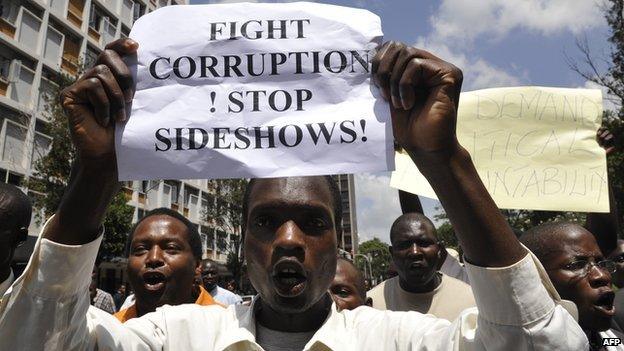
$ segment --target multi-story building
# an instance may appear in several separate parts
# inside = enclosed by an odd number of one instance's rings
[[[342,204],[342,233],[338,233],[339,248],[353,254],[357,253],[358,249],[357,221],[356,217],[354,180],[354,176],[351,174],[344,174],[340,175],[335,175],[334,178],[337,181],[340,192]]]

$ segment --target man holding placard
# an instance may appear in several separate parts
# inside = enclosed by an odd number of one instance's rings
[[[470,159],[455,137],[455,118],[462,78],[461,71],[427,52],[391,42],[381,47],[372,63],[373,78],[385,100],[391,100],[393,135],[431,182],[455,227],[464,250],[479,311],[467,310],[453,323],[417,313],[382,312],[365,307],[338,313],[327,291],[335,272],[337,251],[336,228],[340,222],[340,200],[330,177],[310,177],[258,179],[250,183],[244,203],[245,247],[250,279],[259,292],[251,307],[237,305],[226,309],[189,305],[165,307],[122,325],[112,317],[89,311],[83,295],[101,238],[99,227],[113,193],[118,186],[113,122],[125,120],[124,108],[134,93],[130,73],[122,58],[135,53],[138,45],[133,40],[122,40],[110,44],[92,69],[63,93],[63,100],[78,158],[73,179],[56,214],[47,224],[26,273],[14,285],[0,322],[0,339],[14,349],[37,349],[43,347],[58,349],[157,350],[444,350],[576,350],[587,348],[587,340],[573,318],[549,296],[543,286],[532,258],[516,239],[481,182]],[[300,5],[279,4],[280,8]],[[18,328],[27,323],[31,328]]]

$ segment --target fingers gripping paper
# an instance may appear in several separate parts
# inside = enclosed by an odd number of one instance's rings
[[[265,4],[235,4],[179,6],[166,7],[139,18],[129,36],[139,43],[138,56],[129,65],[135,74],[136,92],[128,122],[117,127],[116,146],[120,180],[175,178],[269,177],[388,170],[394,167],[390,119],[387,104],[376,99],[378,92],[371,87],[370,72],[374,50],[381,40],[382,32],[379,18],[368,11],[313,3]]]
[[[536,87],[519,87],[480,90],[461,94],[458,114],[457,131],[459,141],[469,152],[482,180],[499,208],[518,209],[608,212],[609,206],[605,151],[596,143],[596,132],[602,121],[602,99],[600,90],[546,88]],[[435,194],[424,177],[406,154],[396,153],[396,170],[391,177],[391,186],[399,189],[429,197],[435,198]]]

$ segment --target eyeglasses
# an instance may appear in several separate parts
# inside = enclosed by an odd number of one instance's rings
[[[613,261],[617,263],[624,263],[624,254],[621,254],[612,258],[610,259]]]
[[[583,277],[589,274],[591,268],[595,266],[604,272],[607,272],[611,274],[615,273],[617,269],[615,262],[608,260],[603,260],[598,262],[594,262],[587,260],[578,260],[564,266],[564,269],[573,272],[578,276]]]

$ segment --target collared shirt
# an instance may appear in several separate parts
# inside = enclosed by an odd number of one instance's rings
[[[136,304],[132,304],[129,308],[123,309],[113,315],[119,320],[119,321],[123,323],[129,320],[129,319],[136,318],[137,314],[136,308]],[[198,305],[207,306],[215,304],[214,300],[208,292],[201,286],[199,286],[200,293],[198,297],[194,303]]]
[[[91,304],[95,307],[107,312],[111,314],[115,314],[115,307],[113,297],[108,293],[100,289],[96,288],[96,294]]]
[[[221,287],[217,285],[210,292],[210,294],[215,300],[224,305],[233,305],[242,303],[242,299],[239,295],[235,294],[228,290]]]
[[[25,273],[13,284],[12,294],[0,306],[0,347],[4,350],[97,350],[209,350],[228,351],[263,350],[255,341],[255,299],[251,306],[235,305],[226,308],[189,304],[162,307],[140,318],[134,318],[123,324],[111,315],[89,307],[87,290],[101,237],[92,242],[78,246],[63,245],[44,239],[39,239]],[[474,308],[467,310],[453,322],[414,312],[380,311],[364,306],[351,311],[338,311],[334,305],[325,321],[305,347],[305,351],[328,350],[360,351],[365,350],[515,350],[588,350],[588,340],[574,319],[560,306],[556,304],[544,288],[532,256],[528,256],[511,266],[502,268],[484,268],[466,264],[479,310]]]
[[[12,270],[11,268],[9,276],[4,281],[0,283],[0,299],[1,301],[2,297],[9,288],[13,282],[14,280],[14,275]]]

